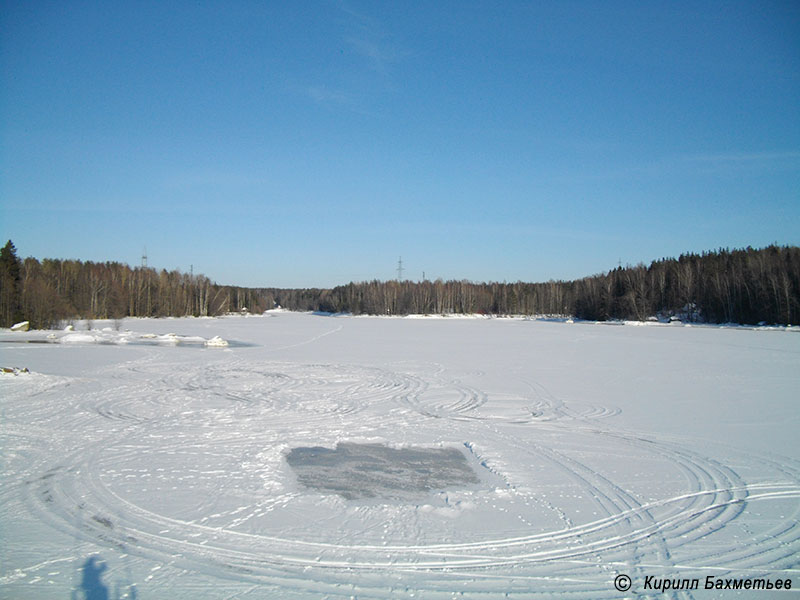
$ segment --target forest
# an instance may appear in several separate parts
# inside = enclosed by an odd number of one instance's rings
[[[260,313],[266,309],[263,293],[252,289],[214,284],[206,276],[142,267],[133,268],[118,262],[84,262],[76,260],[45,259],[41,262],[34,258],[18,259],[13,243],[9,240],[0,252],[0,326],[6,327],[24,320],[30,321],[32,328],[53,328],[68,319],[120,319],[125,317],[214,316],[245,309]]]
[[[573,281],[551,281],[543,283],[474,283],[467,281],[399,281],[352,283],[329,290],[264,290],[267,299],[292,310],[312,310],[361,314],[429,314],[474,313],[501,315],[560,315],[592,320],[645,320],[652,317],[676,317],[690,322],[800,324],[800,248],[772,246],[762,249],[721,250],[658,260],[646,265],[619,267],[610,271]]]
[[[73,260],[18,258],[11,240],[0,252],[0,327],[27,319],[35,329],[52,327],[67,319],[117,319],[125,317],[213,316],[246,310],[256,314],[278,305],[289,310],[382,315],[475,313],[497,315],[558,315],[590,320],[637,320],[677,318],[689,322],[800,325],[800,247],[773,245],[765,248],[725,249],[656,260],[649,265],[626,266],[573,281],[478,283],[467,281],[376,281],[352,283],[328,289],[243,288],[216,284],[204,276],[115,263],[98,263]]]

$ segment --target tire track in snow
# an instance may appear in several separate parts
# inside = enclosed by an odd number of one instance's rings
[[[673,565],[670,561],[670,548],[685,545],[712,534],[740,516],[748,499],[748,489],[735,472],[699,455],[666,447],[651,440],[594,430],[601,435],[613,435],[631,445],[638,451],[651,451],[656,448],[682,469],[696,492],[680,498],[691,502],[687,505],[678,507],[672,514],[656,519],[645,509],[636,514],[651,526],[648,537],[655,536],[660,555],[659,564],[668,568]],[[547,448],[536,445],[537,455],[547,455],[556,464],[577,476],[584,484],[589,493],[601,503],[610,502],[612,507],[602,506],[611,515],[620,508],[642,506],[635,498],[606,478],[600,476],[602,486],[589,483],[591,479],[597,480],[598,473],[572,459],[556,456]],[[596,419],[619,414],[619,409],[607,409],[603,407],[587,406],[588,410],[578,412],[553,398],[545,388],[536,384],[529,384],[543,401],[544,406],[554,415],[554,419],[567,418],[588,424]],[[776,544],[788,546],[797,541],[796,537],[786,537],[798,527],[792,522],[764,536],[761,540],[781,538]],[[791,497],[798,492],[796,487],[773,494],[755,496],[755,499]],[[439,412],[429,415],[439,418],[446,416],[441,412],[448,407],[438,406]],[[461,415],[451,413],[450,418],[461,419]],[[761,555],[768,551],[764,550],[749,554]],[[642,561],[638,557],[632,561],[634,565]],[[795,473],[791,478],[796,482],[800,480]],[[427,410],[422,409],[423,414],[429,414]],[[600,487],[608,488],[604,492]]]
[[[355,366],[249,362],[242,359],[191,369],[159,379],[163,365],[138,365],[115,383],[87,397],[78,387],[63,400],[68,407],[80,400],[84,410],[67,423],[69,427],[94,416],[111,424],[102,437],[89,439],[54,466],[46,453],[38,456],[26,484],[28,503],[41,519],[72,535],[183,568],[197,569],[258,582],[339,595],[355,579],[354,593],[392,596],[385,582],[396,574],[415,573],[422,591],[445,594],[459,577],[472,574],[470,596],[497,591],[497,577],[509,591],[525,595],[530,579],[585,598],[608,595],[610,579],[603,579],[603,564],[653,564],[671,570],[674,551],[713,535],[739,516],[747,503],[791,500],[800,496],[797,468],[762,459],[765,466],[781,472],[786,482],[747,485],[736,473],[721,464],[674,445],[615,430],[598,428],[592,413],[574,412],[539,388],[539,406],[550,420],[530,420],[530,427],[518,428],[473,413],[489,401],[487,394],[441,376],[429,377]],[[249,435],[260,427],[280,421],[280,432],[262,439],[273,444],[278,434],[295,432],[339,418],[367,427],[408,415],[406,409],[432,420],[451,419],[457,436],[481,438],[481,445],[537,463],[542,458],[594,499],[604,516],[563,529],[471,541],[416,544],[345,543],[339,534],[324,542],[237,528],[288,507],[299,498],[296,492],[244,492],[243,505],[220,510],[204,497],[189,499],[181,508],[200,517],[163,514],[141,496],[131,496],[127,476],[136,484],[156,478],[143,455],[176,456],[174,475],[163,475],[165,485],[175,475],[220,489],[249,482],[231,471],[213,475],[212,466],[252,454],[258,443]],[[622,445],[634,452],[663,459],[684,473],[689,489],[685,493],[643,503],[621,484],[568,451],[531,440],[530,429],[554,435],[572,436],[574,442]],[[797,549],[797,524],[787,518],[759,536],[755,546],[695,553],[692,562],[720,568],[753,567],[784,563]],[[209,466],[188,470],[187,463],[207,455]],[[359,533],[368,539],[385,524],[376,522]],[[515,499],[533,495],[512,485],[508,491]],[[226,415],[225,420],[207,422],[210,415]],[[258,502],[246,503],[258,493],[265,494]],[[32,407],[33,414],[44,415],[42,407]],[[166,414],[156,419],[153,413],[162,408]],[[368,517],[375,509],[360,510]],[[391,406],[404,409],[394,415]]]

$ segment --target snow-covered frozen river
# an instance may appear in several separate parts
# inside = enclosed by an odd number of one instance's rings
[[[0,366],[28,368],[30,373],[0,375],[0,428],[3,466],[0,482],[0,599],[136,598],[142,600],[286,598],[532,598],[566,594],[575,599],[620,598],[614,578],[630,576],[630,595],[662,597],[652,586],[662,580],[700,580],[700,590],[673,592],[674,598],[737,597],[736,591],[703,591],[706,578],[790,580],[795,593],[800,584],[800,332],[669,326],[642,327],[504,319],[414,319],[329,317],[277,312],[261,316],[202,319],[126,320],[120,332],[57,334],[57,343],[3,343],[44,338],[42,332],[0,333]],[[207,348],[202,342],[216,336],[240,344]]]

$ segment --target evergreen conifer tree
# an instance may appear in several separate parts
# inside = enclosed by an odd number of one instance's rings
[[[12,241],[8,240],[7,244],[0,250],[0,326],[8,327],[22,320],[21,299],[22,286],[21,271],[21,262],[16,253],[16,249]]]

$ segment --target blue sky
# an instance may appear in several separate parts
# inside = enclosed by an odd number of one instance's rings
[[[202,272],[221,284],[310,288],[393,276],[400,255],[408,278],[531,281],[578,278],[625,264],[717,248],[800,243],[800,5],[796,2],[326,2],[313,2],[2,2],[0,15],[0,238],[14,240],[20,255],[138,263],[145,247],[152,267]]]

